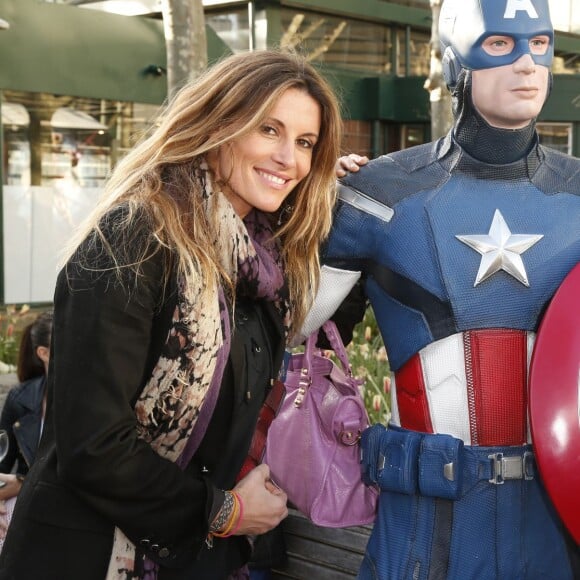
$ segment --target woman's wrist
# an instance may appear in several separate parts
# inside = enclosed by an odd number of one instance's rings
[[[231,536],[239,529],[243,514],[243,506],[242,501],[238,493],[233,491],[224,491],[224,501],[220,510],[211,523],[209,527],[209,534],[214,537],[225,538]]]
[[[231,518],[235,502],[235,498],[231,491],[224,491],[224,499],[221,507],[217,514],[209,526],[209,532],[212,533],[223,531],[227,525]]]

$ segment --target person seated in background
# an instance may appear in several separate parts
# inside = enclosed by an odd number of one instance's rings
[[[0,429],[7,432],[9,441],[7,453],[0,463],[0,500],[6,500],[18,494],[25,476],[34,460],[42,429],[46,404],[46,377],[48,366],[53,315],[51,310],[41,314],[24,329],[20,344],[17,365],[17,376],[19,384],[11,388],[6,398],[0,417]]]
[[[46,376],[48,367],[53,315],[52,310],[41,314],[24,329],[20,342],[17,366],[17,376],[19,384],[11,388],[6,398],[0,417],[0,430],[4,430],[8,436],[8,444],[7,453],[0,462],[0,538],[4,537],[8,525],[5,502],[17,496],[21,489],[23,480],[34,460],[42,431],[46,405]]]

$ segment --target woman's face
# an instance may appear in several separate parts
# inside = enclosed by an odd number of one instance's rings
[[[274,212],[279,208],[284,200],[302,179],[307,176],[311,168],[313,149],[318,139],[321,121],[321,110],[317,101],[306,92],[298,89],[288,89],[278,99],[267,116],[256,129],[224,146],[208,156],[208,164],[221,182],[226,184],[223,191],[240,217],[244,217],[254,208],[267,212]]]

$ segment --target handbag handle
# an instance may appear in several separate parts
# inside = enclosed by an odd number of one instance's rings
[[[331,347],[338,359],[341,363],[344,371],[348,376],[352,376],[352,372],[347,352],[339,332],[333,320],[329,320],[323,324],[322,328],[329,342]],[[305,346],[303,372],[307,369],[308,375],[311,371],[312,365],[312,358],[318,337],[318,331],[314,331],[308,338]]]

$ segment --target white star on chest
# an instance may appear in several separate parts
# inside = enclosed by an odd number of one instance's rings
[[[456,235],[459,240],[478,252],[482,256],[474,287],[500,270],[504,271],[529,288],[528,278],[521,255],[540,240],[544,235],[513,235],[500,211],[496,209],[488,235]]]

